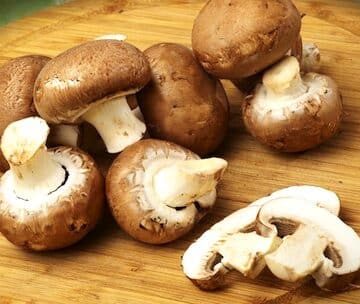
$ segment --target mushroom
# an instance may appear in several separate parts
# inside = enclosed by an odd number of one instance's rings
[[[301,62],[301,70],[303,73],[312,72],[318,72],[320,69],[320,51],[317,45],[313,43],[304,43],[303,46],[303,54]]]
[[[18,246],[38,251],[62,248],[70,245],[82,239],[97,223],[102,213],[104,198],[104,186],[103,179],[93,159],[85,153],[75,148],[61,147],[47,150],[45,144],[49,132],[49,128],[45,121],[38,117],[30,117],[12,123],[5,129],[1,142],[1,149],[11,168],[0,178],[0,232],[11,242]]]
[[[127,146],[141,139],[146,130],[145,124],[135,116],[127,101],[127,95],[133,94],[142,88],[150,79],[150,68],[145,56],[135,47],[125,42],[111,39],[91,41],[69,49],[51,60],[40,73],[35,84],[34,95],[36,108],[41,117],[51,123],[57,124],[62,123],[78,123],[85,120],[96,128],[103,140],[109,153],[116,153],[121,151]]]
[[[322,143],[334,135],[338,129],[343,115],[342,99],[335,82],[330,77],[312,72],[301,77],[299,64],[295,57],[287,57],[263,74],[263,85],[258,85],[253,94],[245,99],[242,110],[244,123],[248,131],[262,143],[284,152],[297,152],[310,149]]]
[[[206,155],[215,150],[223,140],[227,131],[229,115],[229,107],[227,97],[222,85],[219,81],[206,73],[195,59],[191,51],[187,47],[172,43],[161,43],[153,46],[144,51],[152,69],[152,79],[138,94],[138,101],[151,137],[173,142],[185,147],[202,156]]]
[[[352,228],[348,226],[335,215],[313,204],[309,204],[306,200],[295,198],[277,198],[265,204],[259,211],[256,226],[256,230],[264,237],[286,236],[278,249],[265,257],[266,264],[274,274],[284,280],[294,281],[311,274],[315,277],[317,285],[322,288],[334,290],[345,289],[360,269],[360,238]]]
[[[273,251],[279,246],[280,242],[279,238],[275,235],[270,237],[263,237],[254,233],[257,215],[261,207],[266,203],[276,198],[283,197],[295,197],[326,209],[337,215],[340,209],[340,203],[336,194],[328,190],[319,187],[303,185],[285,188],[272,193],[270,196],[263,197],[257,200],[245,208],[240,209],[231,214],[221,221],[215,224],[187,249],[182,258],[182,265],[184,273],[195,285],[201,289],[208,290],[219,288],[225,284],[225,274],[234,268],[247,277],[254,278],[262,271],[265,266],[264,256]]]
[[[299,36],[301,24],[301,16],[291,0],[270,0],[266,1],[260,0],[210,0],[201,10],[194,23],[192,33],[192,47],[196,57],[207,72],[219,78],[237,80],[254,75],[280,60],[295,43]]]
[[[225,160],[218,158],[201,159],[195,154],[189,150],[173,143],[152,139],[147,139],[138,142],[128,147],[115,159],[108,172],[106,179],[106,194],[111,211],[115,219],[122,229],[134,238],[143,242],[155,244],[160,244],[172,241],[187,233],[211,208],[216,200],[216,187],[227,165]]]

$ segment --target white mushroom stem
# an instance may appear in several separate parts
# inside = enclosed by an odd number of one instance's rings
[[[154,189],[160,200],[169,207],[183,207],[193,203],[199,198],[209,193],[215,188],[227,166],[227,162],[225,160],[218,158],[208,158],[210,159],[178,161],[162,168],[154,175],[153,179]]]
[[[285,58],[264,73],[263,78],[263,83],[267,90],[278,97],[276,99],[283,100],[279,97],[283,96],[287,99],[289,95],[295,98],[305,94],[308,88],[301,78],[300,71],[300,66],[298,60],[294,57],[290,56]]]
[[[286,281],[295,282],[311,274],[322,265],[324,258],[323,253],[328,245],[328,240],[317,233],[316,229],[301,224],[294,234],[284,237],[281,246],[275,251],[265,256],[266,265],[275,276]]]
[[[66,176],[66,171],[61,165],[53,160],[47,150],[45,144],[49,132],[49,128],[45,121],[38,117],[32,117],[17,121],[11,124],[5,129],[1,142],[1,148],[6,159],[10,165],[10,169],[13,173],[15,195],[25,200],[33,200],[40,196],[46,195],[60,187],[65,180]]]
[[[117,153],[122,151],[123,149],[141,139],[146,131],[146,126],[135,114],[128,105],[126,97],[122,96],[116,96],[109,100],[106,100],[99,102],[82,115],[82,119],[93,125],[101,136],[109,153]]]
[[[125,41],[127,38],[127,36],[122,34],[108,34],[106,35],[100,36],[95,38],[94,40],[112,40]]]
[[[239,232],[229,237],[219,248],[219,252],[223,257],[221,263],[226,267],[230,269],[235,269],[245,276],[252,278],[256,278],[264,268],[266,264],[263,257],[277,249],[281,243],[281,238],[275,236],[267,238],[259,235],[254,232],[248,233],[243,233]]]

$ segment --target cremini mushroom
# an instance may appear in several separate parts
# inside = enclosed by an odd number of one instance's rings
[[[207,155],[215,150],[223,140],[227,131],[229,115],[229,107],[226,94],[220,81],[208,75],[194,57],[190,49],[182,45],[171,43],[161,43],[153,46],[144,51],[152,69],[152,79],[138,94],[138,101],[151,137],[173,142],[187,148],[201,156]]]
[[[206,71],[218,78],[237,80],[256,74],[282,58],[295,44],[299,36],[301,24],[301,15],[290,0],[270,0],[266,1],[260,0],[209,0],[199,13],[194,23],[192,33],[192,47],[195,55]]]
[[[106,179],[106,193],[112,214],[122,229],[136,239],[148,243],[159,244],[173,241],[186,233],[209,211],[216,201],[216,186],[228,164],[225,160],[218,158],[201,159],[190,150],[169,142],[151,139],[147,139],[138,142],[125,149],[115,160],[109,170]]]
[[[277,235],[269,237],[264,237],[255,233],[255,226],[257,215],[261,207],[266,203],[278,197],[295,197],[327,209],[337,215],[340,209],[340,201],[335,193],[319,187],[306,186],[295,186],[282,189],[275,192],[268,196],[258,199],[247,207],[240,209],[214,225],[186,250],[182,259],[182,265],[185,275],[197,286],[202,289],[209,290],[219,288],[225,284],[225,274],[232,269],[236,269],[245,276],[252,278],[256,277],[263,269],[265,266],[264,256],[273,251],[280,245],[281,241]]]
[[[295,281],[312,274],[316,280],[318,286],[325,289],[336,290],[346,289],[353,278],[358,274],[360,267],[360,239],[356,232],[335,215],[313,204],[309,204],[305,199],[289,198],[276,198],[265,204],[259,211],[256,225],[256,229],[262,236],[269,237],[279,236],[284,237],[283,242],[277,250],[265,257],[266,264],[275,275],[284,280]]]
[[[12,123],[6,128],[1,140],[1,149],[11,168],[0,178],[0,231],[8,240],[16,245],[37,251],[57,249],[71,245],[85,236],[95,225],[101,216],[104,202],[104,180],[91,157],[78,149],[67,147],[61,147],[47,150],[45,144],[49,132],[49,128],[44,120],[38,117],[30,117]]]
[[[262,85],[257,86],[253,94],[245,99],[242,110],[244,123],[248,131],[261,142],[273,148],[287,152],[297,152],[310,149],[322,143],[334,135],[338,129],[343,115],[342,99],[336,83],[329,76],[313,73],[308,73],[303,76],[300,75],[300,66],[295,57],[287,57],[264,73]]]
[[[303,49],[301,63],[301,72],[305,73],[310,72],[318,72],[320,69],[320,62],[321,58],[320,55],[320,51],[317,45],[313,43],[308,42],[303,44]]]
[[[149,65],[143,53],[127,42],[112,39],[108,40],[99,40],[87,42],[66,51],[51,60],[40,73],[35,84],[34,95],[36,108],[41,117],[51,123],[78,123],[85,120],[96,128],[103,140],[109,153],[116,153],[121,151],[127,146],[141,139],[146,130],[146,126],[134,113],[129,106],[126,96],[133,94],[142,88],[150,79],[150,70]]]

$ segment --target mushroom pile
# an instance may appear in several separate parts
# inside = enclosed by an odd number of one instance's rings
[[[248,206],[233,213],[213,226],[185,251],[181,264],[185,274],[199,289],[210,290],[222,287],[225,283],[226,274],[232,270],[236,270],[246,277],[253,278],[257,277],[261,272],[267,266],[276,277],[286,281],[295,282],[309,275],[313,277],[320,288],[330,290],[345,290],[357,275],[360,269],[360,239],[354,230],[338,218],[340,207],[340,202],[336,194],[323,188],[312,186],[294,186],[277,191],[266,197],[261,198]]]

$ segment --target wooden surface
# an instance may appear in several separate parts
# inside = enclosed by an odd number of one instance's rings
[[[259,144],[245,132],[241,122],[240,112],[241,94],[230,84],[225,82],[231,105],[231,128],[224,144],[217,154],[229,161],[229,167],[220,186],[217,207],[195,230],[180,240],[163,246],[150,246],[136,242],[120,230],[108,214],[93,233],[77,245],[62,251],[45,253],[30,253],[17,249],[0,236],[0,303],[196,303],[259,303],[266,298],[272,303],[360,303],[360,290],[337,294],[329,294],[319,291],[310,283],[306,285],[282,283],[266,272],[253,282],[233,273],[227,288],[217,292],[203,292],[194,287],[184,276],[180,267],[181,255],[191,242],[213,223],[246,204],[279,188],[297,184],[312,184],[326,187],[337,192],[342,200],[341,217],[360,234],[360,84],[360,2],[341,0],[299,1],[295,3],[304,14],[302,33],[305,41],[316,41],[320,47],[322,54],[322,72],[329,74],[337,81],[343,94],[346,115],[339,134],[326,144],[314,150],[299,154],[279,154]],[[182,43],[190,46],[190,36],[193,19],[205,1],[159,1],[153,0],[127,1],[73,1],[65,5],[47,10],[0,28],[0,64],[11,58],[31,53],[36,53],[53,56],[70,47],[103,34],[118,32],[128,34],[129,41],[143,50],[154,43],[165,41]]]

